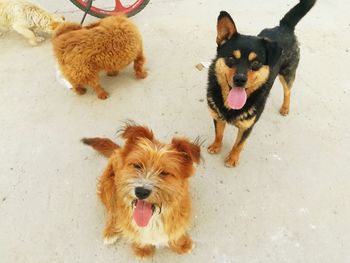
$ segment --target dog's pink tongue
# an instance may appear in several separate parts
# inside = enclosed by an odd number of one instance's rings
[[[141,200],[138,200],[136,206],[134,210],[133,216],[136,223],[139,227],[146,227],[149,222],[153,212],[152,209],[152,204]]]
[[[238,110],[242,108],[245,104],[247,99],[247,95],[245,89],[243,88],[237,87],[233,87],[229,93],[227,100],[228,104],[228,106],[232,109]]]

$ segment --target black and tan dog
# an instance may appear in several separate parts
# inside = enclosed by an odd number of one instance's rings
[[[301,19],[315,4],[316,0],[301,0],[282,19],[279,26],[271,29],[264,29],[257,37],[238,34],[234,21],[228,13],[223,11],[219,14],[217,25],[217,55],[210,67],[207,94],[207,100],[210,112],[214,120],[215,130],[215,140],[208,148],[209,153],[213,154],[218,153],[221,149],[224,130],[226,123],[235,125],[238,129],[237,137],[233,147],[225,162],[226,166],[232,167],[238,164],[240,154],[246,140],[262,113],[269,93],[276,77],[279,76],[284,90],[284,100],[280,112],[283,116],[288,114],[290,105],[290,90],[294,81],[300,55],[297,39],[294,33],[295,26]]]

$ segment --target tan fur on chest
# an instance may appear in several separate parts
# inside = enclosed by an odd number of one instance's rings
[[[249,128],[254,124],[256,118],[255,116],[250,119],[244,120],[239,119],[235,121],[234,122],[233,124],[237,127],[241,129],[244,129],[245,130]]]

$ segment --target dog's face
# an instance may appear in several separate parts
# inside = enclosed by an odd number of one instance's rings
[[[132,207],[134,220],[139,227],[146,227],[154,213],[162,213],[166,209],[172,206],[174,202],[181,200],[181,196],[188,194],[188,178],[194,173],[194,163],[199,163],[200,157],[200,147],[196,144],[192,143],[185,139],[180,139],[174,138],[170,144],[163,144],[154,139],[153,132],[144,127],[138,126],[129,126],[123,132],[123,138],[126,140],[125,145],[119,152],[119,162],[115,177],[116,189],[126,206]]]
[[[222,11],[218,17],[217,30],[217,58],[215,64],[215,72],[220,85],[222,89],[222,93],[226,108],[237,109],[241,109],[245,104],[247,97],[262,86],[268,79],[271,67],[275,65],[281,54],[281,48],[275,43],[265,38],[260,38],[252,36],[246,36],[238,33],[234,22],[228,13]]]

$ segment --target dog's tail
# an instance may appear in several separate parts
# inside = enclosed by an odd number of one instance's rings
[[[280,26],[284,25],[294,30],[299,21],[309,12],[314,5],[316,1],[317,0],[299,0],[299,3],[295,6],[284,16],[280,22]]]
[[[82,141],[85,144],[91,146],[97,151],[106,157],[110,157],[116,149],[120,148],[119,146],[109,139],[105,138],[83,138]]]
[[[82,28],[80,24],[76,23],[66,22],[62,23],[60,23],[56,28],[53,34],[53,38],[55,38],[67,32],[75,30],[78,30]]]

